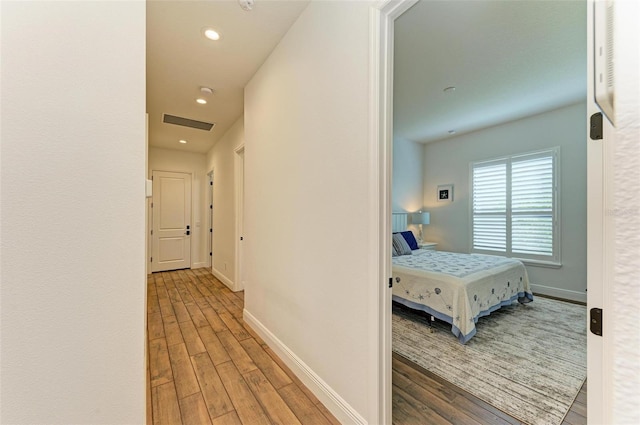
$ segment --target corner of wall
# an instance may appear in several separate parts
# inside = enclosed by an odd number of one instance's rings
[[[225,274],[218,270],[214,267],[212,267],[211,270],[214,276],[224,284],[230,289],[235,292],[238,291],[234,282],[225,275]]]

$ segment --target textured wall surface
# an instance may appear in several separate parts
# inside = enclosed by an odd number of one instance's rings
[[[0,424],[143,424],[145,412],[145,231],[145,2],[2,2],[2,120],[1,205],[3,222],[1,238],[1,407]]]
[[[618,113],[614,162],[615,166],[614,177],[615,193],[614,210],[606,212],[609,217],[613,217],[615,225],[615,258],[613,288],[613,311],[608,314],[613,321],[614,359],[614,421],[620,424],[640,424],[640,316],[637,300],[640,296],[640,60],[640,34],[636,26],[640,19],[640,4],[630,1],[617,1],[616,6],[616,69],[616,109]],[[606,311],[603,320],[608,320]]]

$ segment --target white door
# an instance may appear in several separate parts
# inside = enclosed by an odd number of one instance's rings
[[[152,241],[152,258],[151,262],[152,272],[190,268],[191,214],[191,175],[185,173],[158,171],[153,171],[152,175],[153,181],[153,193],[152,212],[153,218]]]

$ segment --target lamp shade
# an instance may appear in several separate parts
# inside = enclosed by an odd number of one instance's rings
[[[426,212],[416,212],[418,213],[414,213],[410,214],[411,218],[411,224],[430,224],[430,213]]]

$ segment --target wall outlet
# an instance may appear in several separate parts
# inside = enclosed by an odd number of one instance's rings
[[[224,265],[224,269],[226,272],[227,268],[227,264],[225,261]]]

